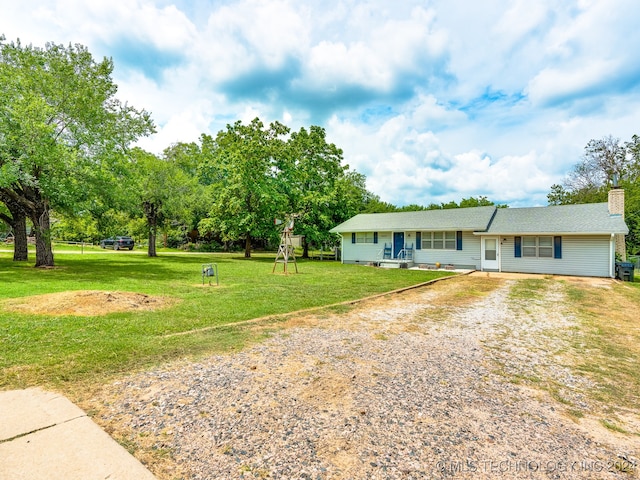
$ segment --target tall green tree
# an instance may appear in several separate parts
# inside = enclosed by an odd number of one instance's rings
[[[460,202],[459,207],[462,208],[476,207],[487,206],[492,206],[496,204],[490,200],[485,196],[479,196],[475,197],[463,198]]]
[[[343,164],[342,151],[333,144],[327,142],[325,130],[318,126],[312,126],[308,129],[302,128],[297,132],[292,133],[286,144],[286,154],[278,159],[278,183],[283,196],[287,199],[286,206],[287,211],[281,212],[282,216],[294,213],[299,215],[295,225],[295,232],[303,236],[303,258],[307,258],[310,244],[321,245],[332,238],[329,229],[348,218],[341,215],[339,205],[345,201],[343,186],[339,182],[345,178],[348,166]]]
[[[591,203],[605,201],[607,197],[607,190],[613,185],[614,181],[620,181],[628,177],[632,169],[632,158],[627,153],[627,147],[620,140],[609,135],[597,140],[590,140],[585,147],[582,159],[573,167],[564,180],[562,185],[552,185],[548,199],[551,204],[572,203]]]
[[[163,151],[163,158],[168,162],[172,162],[176,167],[180,169],[185,178],[189,180],[190,188],[188,201],[190,214],[188,218],[183,215],[184,224],[189,230],[196,229],[199,222],[206,218],[212,206],[212,196],[210,193],[209,188],[211,181],[207,179],[202,170],[204,161],[201,146],[194,142],[189,143],[175,143]]]
[[[87,192],[85,184],[94,178],[92,172],[101,172],[105,165],[120,161],[133,141],[154,131],[149,115],[117,100],[115,96],[117,88],[111,78],[114,63],[108,58],[97,63],[83,45],[66,46],[49,43],[43,48],[22,45],[19,41],[7,43],[2,36],[0,40],[0,179],[0,191],[7,202],[22,209],[33,224],[36,240],[36,266],[54,266],[50,232],[50,213],[52,208],[72,211]]]
[[[13,233],[14,254],[13,261],[28,261],[27,219],[27,215],[18,203],[14,202],[7,196],[3,195],[2,191],[0,191],[0,202],[5,203],[5,209],[0,208],[0,219],[9,225]]]
[[[640,251],[640,138],[635,134],[630,141],[623,143],[618,139],[609,135],[597,140],[590,140],[587,144],[582,158],[567,175],[562,184],[553,184],[547,197],[549,205],[576,204],[606,202],[609,191],[615,183],[625,189],[625,219],[630,231],[626,238],[627,250],[633,253]]]
[[[378,195],[372,194],[367,199],[361,210],[357,213],[387,213],[394,212],[398,211],[398,207],[388,202],[382,201]]]
[[[176,162],[172,159],[162,158],[138,148],[132,150],[131,158],[130,179],[127,186],[130,193],[127,197],[133,199],[132,203],[139,208],[147,223],[148,239],[148,256],[153,257],[157,256],[156,242],[159,229],[166,228],[172,223],[190,223],[191,209],[191,199],[193,198],[195,177],[190,175]]]
[[[205,136],[201,137],[206,174],[210,178],[213,198],[213,204],[208,217],[200,222],[199,227],[202,233],[212,232],[219,233],[225,241],[244,238],[245,246],[245,258],[251,258],[252,238],[264,238],[273,234],[273,220],[283,202],[283,198],[278,186],[277,173],[278,167],[276,159],[283,155],[285,136],[290,132],[287,127],[277,122],[272,123],[267,127],[257,118],[246,125],[239,121],[219,132],[215,139]]]

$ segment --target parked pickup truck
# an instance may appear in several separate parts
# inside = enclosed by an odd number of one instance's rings
[[[109,247],[115,250],[126,249],[133,250],[134,246],[134,241],[131,237],[127,236],[117,236],[115,237],[108,238],[100,241],[100,247],[104,249]]]

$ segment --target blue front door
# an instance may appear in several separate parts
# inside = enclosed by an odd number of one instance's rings
[[[393,252],[393,258],[397,258],[399,253],[404,247],[404,232],[394,232],[393,237],[394,241]]]

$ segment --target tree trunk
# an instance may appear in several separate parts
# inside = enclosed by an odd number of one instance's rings
[[[156,244],[157,230],[158,214],[159,206],[152,202],[143,202],[143,206],[149,230],[148,243],[148,257],[157,257]]]
[[[36,240],[36,262],[35,267],[54,267],[54,259],[51,242],[50,219],[46,200],[39,199],[35,203],[35,207],[31,218],[34,228]]]
[[[11,216],[0,213],[0,219],[6,222],[11,227],[14,238],[14,261],[28,261],[28,246],[26,228],[26,221],[27,215],[23,209],[12,198],[0,191],[0,199],[6,206]]]
[[[245,246],[245,252],[244,257],[247,258],[251,258],[251,236],[249,232],[246,233]]]
[[[157,227],[153,226],[149,229],[148,244],[148,256],[151,257],[157,257],[156,244],[156,239],[157,235],[156,228]]]
[[[26,215],[21,212],[18,216],[14,211],[12,214],[13,218],[13,222],[11,225],[13,230],[14,240],[14,252],[13,261],[28,261],[28,245],[26,227]]]
[[[303,253],[302,258],[307,259],[309,258],[309,244],[306,239],[306,236],[304,236],[303,238],[302,236],[303,248]]]

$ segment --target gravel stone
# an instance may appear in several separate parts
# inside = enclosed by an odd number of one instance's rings
[[[523,302],[508,297],[515,281],[503,281],[498,288],[469,306],[450,306],[443,321],[434,306],[442,289],[464,288],[464,279],[444,282],[450,286],[430,287],[361,305],[351,312],[308,318],[298,326],[282,330],[264,342],[243,351],[132,375],[110,386],[108,399],[97,406],[96,421],[108,427],[114,436],[128,435],[151,450],[168,449],[174,470],[150,466],[159,478],[220,479],[338,479],[559,478],[627,479],[637,477],[637,468],[624,474],[612,466],[616,458],[638,458],[638,440],[629,438],[626,450],[599,440],[598,432],[590,432],[562,413],[563,407],[542,390],[509,381],[511,376],[545,376],[563,385],[562,395],[587,413],[590,405],[579,391],[590,383],[556,360],[555,353],[564,347],[576,318],[554,306],[563,298],[561,282],[552,282],[543,298]]]

